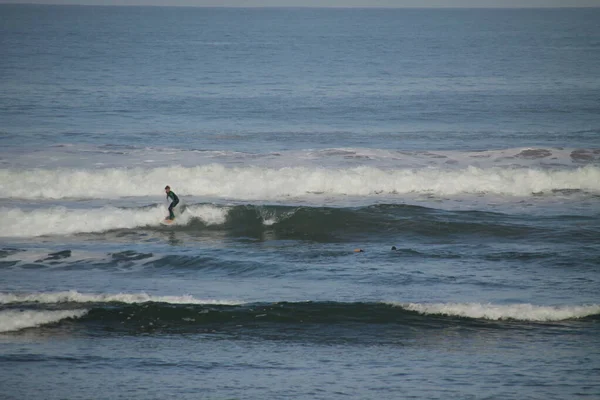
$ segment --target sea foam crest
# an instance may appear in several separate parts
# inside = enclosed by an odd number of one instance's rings
[[[27,328],[35,327],[47,324],[54,323],[67,318],[79,318],[85,315],[89,310],[71,310],[49,311],[45,310],[41,311],[33,310],[5,310],[0,312],[0,333],[5,332],[15,331]]]
[[[105,303],[116,302],[132,304],[151,302],[157,302],[173,304],[204,304],[227,305],[236,305],[241,304],[240,302],[224,300],[214,300],[198,299],[190,295],[176,296],[155,296],[143,293],[93,294],[81,293],[72,289],[71,291],[33,293],[25,294],[0,293],[0,304],[29,303],[54,304],[57,303]]]
[[[505,195],[528,196],[534,193],[568,189],[600,192],[600,167],[590,165],[572,169],[556,169],[496,167],[482,168],[471,166],[459,169],[437,167],[389,169],[362,166],[352,168],[292,167],[283,168],[247,167],[227,167],[216,164],[195,167],[167,167],[143,169],[112,168],[95,170],[76,170],[66,169],[44,170],[0,170],[0,196],[29,199],[93,198],[106,199],[130,196],[156,196],[162,193],[162,184],[167,181],[179,195],[207,196],[234,199],[279,199],[291,196],[303,196],[313,193],[332,195],[366,196],[377,194],[429,193],[439,195],[455,195],[463,193],[492,193]]]
[[[78,233],[87,233],[102,232],[114,229],[129,229],[146,226],[158,226],[168,213],[165,206],[150,207],[133,209],[125,209],[113,207],[106,207],[95,209],[68,209],[64,207],[58,207],[28,211],[24,211],[20,209],[0,208],[0,237],[31,237],[49,235],[66,235]],[[177,217],[176,225],[186,225],[193,217],[208,225],[225,223],[229,208],[206,205],[187,207],[184,212]]]
[[[418,312],[424,314],[437,314],[480,319],[497,320],[504,320],[537,321],[541,322],[546,321],[559,321],[572,319],[583,318],[588,316],[600,314],[600,305],[566,306],[538,306],[530,304],[499,305],[476,303],[440,303],[434,304],[410,303],[408,304],[394,304],[407,310]]]
[[[210,205],[198,205],[194,206],[188,206],[182,214],[178,218],[179,223],[187,223],[192,218],[197,218],[207,225],[219,225],[225,223],[228,214],[231,209],[230,207],[217,207]]]
[[[129,229],[141,226],[152,225],[158,225],[167,214],[166,207],[157,206],[144,209],[121,209],[113,207],[105,207],[97,209],[75,210],[59,207],[29,211],[5,208],[0,209],[0,237],[29,237],[56,234],[70,234],[86,232],[101,232],[113,229]]]

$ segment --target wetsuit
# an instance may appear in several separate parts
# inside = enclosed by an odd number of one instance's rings
[[[171,199],[172,201],[168,209],[169,211],[169,219],[171,220],[175,219],[175,215],[174,214],[173,209],[179,202],[179,200],[177,196],[173,191],[169,191],[167,194],[167,199]]]

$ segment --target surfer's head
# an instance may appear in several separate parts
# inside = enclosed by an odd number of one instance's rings
[[[167,185],[165,188],[165,191],[168,192],[170,191],[170,186]]]

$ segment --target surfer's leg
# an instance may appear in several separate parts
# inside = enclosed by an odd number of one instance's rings
[[[175,217],[173,210],[174,208],[179,202],[180,201],[176,200],[172,202],[169,208],[170,215],[170,219],[174,219]]]

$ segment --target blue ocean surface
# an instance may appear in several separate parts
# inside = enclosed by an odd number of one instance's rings
[[[600,398],[600,74],[600,9],[378,9],[107,7],[0,5],[0,398],[5,399],[549,399]],[[162,224],[167,214],[166,184],[181,198],[173,225]]]

